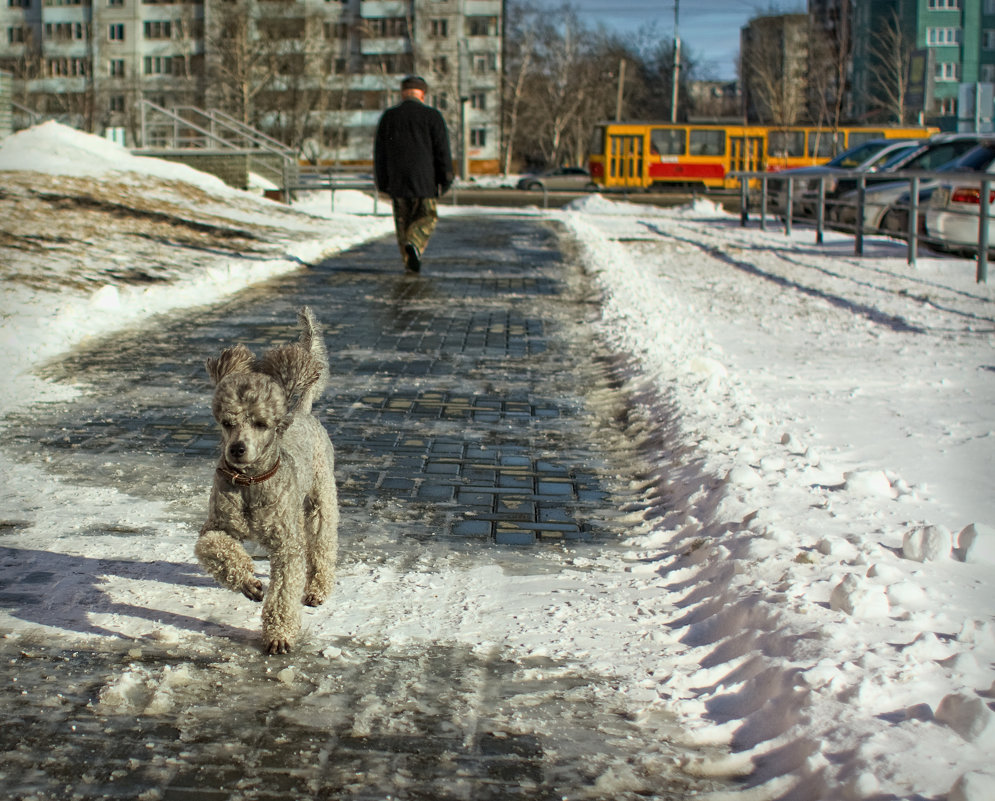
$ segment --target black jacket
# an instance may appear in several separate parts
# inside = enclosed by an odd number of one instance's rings
[[[408,99],[384,112],[378,125],[374,145],[374,169],[377,188],[392,197],[415,198],[437,197],[449,188],[454,176],[447,129],[441,113],[434,108],[416,100]]]

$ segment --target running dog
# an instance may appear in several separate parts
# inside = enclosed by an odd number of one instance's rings
[[[270,654],[289,653],[300,633],[302,604],[316,607],[325,601],[333,587],[337,547],[338,509],[333,446],[324,428],[312,413],[312,404],[328,383],[328,358],[320,331],[310,307],[299,310],[300,341],[268,350],[259,360],[242,343],[223,350],[218,358],[207,359],[206,369],[215,387],[211,412],[220,427],[222,452],[215,474],[207,518],[194,549],[200,564],[221,586],[263,603],[262,620],[264,648]],[[250,539],[266,549],[270,562],[270,585],[266,592],[242,543]]]

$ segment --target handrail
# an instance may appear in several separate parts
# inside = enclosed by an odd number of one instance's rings
[[[727,176],[739,180],[741,205],[740,224],[745,228],[749,217],[751,184],[760,183],[760,230],[766,230],[766,219],[771,195],[770,182],[786,184],[783,207],[776,206],[774,216],[781,216],[784,224],[785,235],[790,235],[795,217],[795,182],[817,182],[814,212],[817,244],[822,244],[826,207],[826,180],[847,179],[856,181],[856,213],[853,231],[855,255],[863,255],[864,207],[868,179],[873,178],[875,185],[908,183],[910,195],[908,229],[908,263],[914,266],[921,237],[918,231],[919,197],[922,180],[941,180],[945,183],[977,185],[982,196],[978,216],[977,264],[976,279],[978,283],[987,283],[989,242],[988,227],[993,221],[990,211],[989,194],[994,181],[988,172],[972,171],[943,171],[903,170],[890,173],[870,173],[865,171],[839,170],[831,173],[792,175],[790,171],[778,172],[736,171]],[[968,212],[950,211],[972,217]]]

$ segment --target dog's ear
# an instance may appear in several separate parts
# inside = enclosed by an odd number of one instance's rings
[[[288,400],[288,413],[296,412],[302,397],[320,380],[322,373],[322,365],[310,353],[298,344],[290,344],[271,349],[263,355],[256,367],[258,371],[272,378],[281,386]]]
[[[231,374],[250,372],[253,368],[255,363],[255,356],[243,343],[222,351],[218,358],[210,358],[206,360],[205,367],[214,385],[219,384],[222,379]]]

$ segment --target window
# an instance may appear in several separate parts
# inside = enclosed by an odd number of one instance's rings
[[[449,73],[449,66],[447,56],[435,56],[432,60],[432,68],[435,73],[444,75]]]
[[[690,146],[690,155],[699,156],[720,156],[725,154],[725,132],[721,130],[691,130],[689,134]]]
[[[487,106],[487,92],[476,92],[470,94],[469,99],[470,107],[477,110],[486,110]]]
[[[324,34],[326,39],[348,40],[349,36],[349,24],[342,22],[324,22]]]
[[[112,77],[125,77],[125,63],[124,59],[111,59],[108,64],[109,70],[109,75]]]
[[[13,44],[24,43],[26,40],[26,29],[20,26],[8,27],[8,43]]]
[[[768,149],[769,155],[779,158],[804,156],[804,143],[805,137],[803,131],[770,131],[768,135]]]
[[[124,0],[107,0],[108,7],[124,7]]]
[[[486,128],[476,128],[470,130],[470,147],[484,147],[486,144]]]
[[[480,54],[473,56],[472,68],[474,73],[479,74],[485,74],[494,72],[497,68],[496,54],[490,53],[488,54]]]
[[[429,35],[434,38],[444,38],[448,36],[448,19],[431,19],[429,22]]]
[[[182,57],[164,56],[146,56],[144,59],[144,74],[149,75],[171,75],[182,76],[186,75],[185,62]]]
[[[444,92],[441,92],[433,95],[431,105],[441,111],[444,111],[448,109],[448,93]]]
[[[497,31],[497,17],[473,16],[467,16],[466,21],[467,36],[475,37],[496,35]]]
[[[926,42],[928,46],[945,45],[951,45],[960,44],[962,37],[962,32],[961,28],[955,27],[941,27],[937,28],[927,28],[926,35]]]
[[[985,83],[995,82],[995,65],[991,64],[985,64],[980,66],[980,78],[981,82],[987,82]]]
[[[931,10],[953,10],[960,9],[961,5],[960,0],[927,0],[927,8]]]
[[[109,110],[112,112],[124,113],[125,109],[125,99],[124,95],[111,95],[108,100],[109,106]]]
[[[172,34],[172,28],[171,21],[166,20],[164,21],[148,21],[144,22],[143,32],[145,39],[170,39]]]
[[[115,23],[108,26],[108,39],[111,41],[124,41],[125,37],[125,27],[123,23]]]
[[[89,74],[88,63],[85,59],[77,58],[56,58],[47,60],[45,65],[46,75],[50,77],[81,77]]]
[[[406,37],[408,33],[407,19],[403,18],[373,18],[366,21],[366,32],[368,36],[376,38],[393,37]]]
[[[651,129],[650,140],[650,152],[665,156],[685,155],[685,129]]]
[[[937,81],[959,81],[960,75],[960,64],[955,62],[936,63],[935,77]]]
[[[944,98],[938,101],[938,110],[941,115],[952,116],[957,114],[957,105],[956,98]]]
[[[995,50],[995,29],[984,29],[982,37],[982,48],[985,50]]]
[[[984,5],[984,14],[989,15],[995,15],[995,0],[985,0]]]
[[[30,8],[30,0],[8,0],[7,5],[9,7]]]
[[[44,26],[44,39],[63,42],[67,41],[80,40],[85,38],[85,29],[82,22],[60,22],[56,23],[46,23]]]

